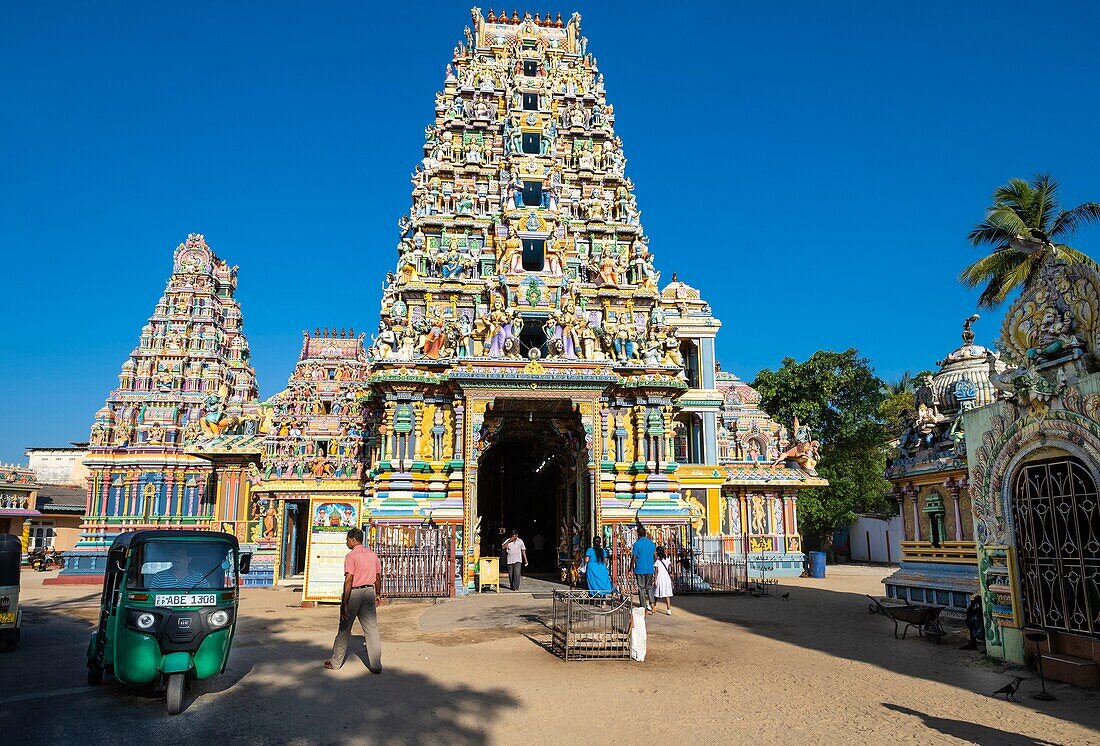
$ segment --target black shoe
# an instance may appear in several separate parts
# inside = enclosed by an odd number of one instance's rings
[[[977,646],[975,642],[972,641],[964,645],[959,648],[961,650],[976,650]]]

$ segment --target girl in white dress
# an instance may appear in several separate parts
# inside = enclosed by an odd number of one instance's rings
[[[673,589],[671,573],[672,562],[666,555],[664,546],[658,546],[654,580],[654,597],[657,601],[664,600],[666,608],[666,614],[671,616],[671,598],[673,594]]]

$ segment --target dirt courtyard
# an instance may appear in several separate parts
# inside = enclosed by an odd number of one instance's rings
[[[22,743],[186,741],[217,744],[482,743],[562,744],[567,743],[861,743],[1100,744],[1100,694],[1054,684],[1057,701],[1039,702],[1026,695],[1040,686],[1034,673],[993,664],[977,653],[957,650],[961,640],[950,636],[937,646],[920,639],[894,640],[890,621],[869,613],[863,593],[882,594],[881,580],[891,568],[831,565],[827,580],[787,579],[769,596],[677,597],[672,617],[650,616],[647,661],[562,662],[538,644],[549,638],[550,599],[506,592],[437,603],[394,603],[379,609],[385,673],[373,677],[355,656],[338,673],[323,670],[338,619],[335,607],[298,608],[299,594],[285,590],[243,590],[237,637],[226,674],[193,687],[183,713],[169,719],[162,700],[109,683],[94,689],[85,686],[84,648],[96,613],[97,593],[92,587],[41,586],[37,575],[24,572],[24,639],[16,653],[0,654],[0,723]],[[1017,704],[988,696],[1017,673],[1026,677]],[[353,650],[362,651],[362,635],[353,638]]]

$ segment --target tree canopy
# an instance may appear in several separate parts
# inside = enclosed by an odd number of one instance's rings
[[[1093,263],[1086,254],[1057,240],[1072,237],[1081,226],[1100,221],[1100,202],[1086,202],[1068,210],[1060,209],[1059,183],[1048,174],[1039,174],[1030,181],[1016,178],[995,190],[992,205],[987,209],[985,219],[972,229],[968,238],[974,247],[991,246],[994,251],[964,268],[959,280],[968,287],[984,286],[977,305],[984,308],[993,308],[1001,304],[1013,290],[1033,282],[1047,257],[1055,253],[1069,263]]]
[[[843,352],[819,351],[802,363],[786,357],[778,370],[761,370],[752,385],[762,395],[761,408],[774,419],[789,426],[795,417],[810,428],[820,443],[821,459],[817,466],[818,473],[830,482],[830,487],[809,489],[801,493],[799,500],[799,518],[805,533],[823,537],[850,522],[857,512],[885,512],[890,509],[886,496],[889,486],[884,477],[887,433],[882,417],[882,406],[887,399],[884,384],[875,374],[867,359],[860,356],[855,348]]]

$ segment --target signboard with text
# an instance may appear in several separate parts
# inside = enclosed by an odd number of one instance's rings
[[[347,531],[359,527],[359,501],[324,498],[313,498],[310,502],[310,524],[306,566],[306,579],[303,599],[309,601],[321,601],[340,602],[344,578],[344,560],[349,551],[346,545]]]

